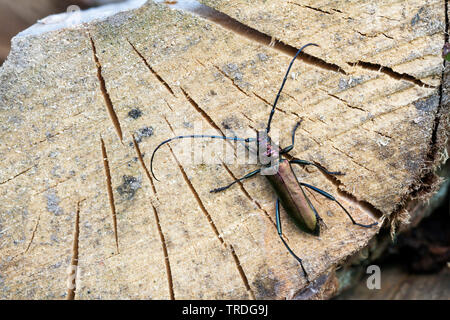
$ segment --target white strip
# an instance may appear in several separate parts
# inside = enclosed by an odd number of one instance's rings
[[[91,21],[98,20],[102,20],[121,12],[127,11],[139,8],[147,2],[147,0],[128,0],[120,3],[115,3],[80,11],[77,6],[72,6],[68,7],[68,12],[59,14],[52,15],[40,20],[35,24],[27,29],[19,33],[16,37],[24,37],[42,34],[48,32],[66,28],[72,28]]]

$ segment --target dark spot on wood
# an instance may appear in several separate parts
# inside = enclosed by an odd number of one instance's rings
[[[421,166],[421,161],[418,159],[414,153],[409,151],[410,152],[406,152],[403,157],[404,157],[405,163],[404,165],[407,170],[414,174],[415,173],[417,173]]]
[[[140,109],[136,108],[129,111],[128,116],[134,119],[137,119],[142,116],[142,111]]]
[[[259,59],[259,60],[263,62],[268,60],[270,58],[264,53],[258,53],[257,56]]]
[[[418,12],[411,20],[411,26],[415,26],[421,19],[420,15],[424,10],[425,8],[423,7],[421,8],[420,8]]]
[[[256,279],[253,281],[252,286],[256,288],[256,299],[275,299],[276,295],[276,291],[275,286],[276,288],[277,283],[276,279],[274,279],[267,277],[263,278],[263,276],[262,275],[258,275]]]
[[[315,296],[319,292],[321,288],[326,282],[328,278],[328,274],[324,274],[319,277],[315,280],[303,290],[294,296],[293,300],[307,300]]]
[[[371,148],[376,154],[378,159],[383,160],[385,160],[391,158],[396,152],[394,149],[388,146],[384,146],[384,147],[374,144]]]
[[[238,65],[234,63],[229,63],[225,65],[221,70],[225,75],[232,79],[237,81],[241,81],[243,78],[242,72],[240,70]]]
[[[354,87],[363,82],[364,78],[362,76],[360,77],[354,77],[356,78],[350,77],[349,79],[343,78],[341,78],[340,77],[338,86],[340,90],[345,90]]]
[[[221,123],[222,127],[226,129],[227,130],[233,129],[237,129],[241,127],[240,121],[237,117],[233,115],[224,119]]]
[[[141,142],[143,138],[149,137],[153,135],[154,131],[153,127],[149,126],[150,127],[145,127],[138,130],[135,134],[135,138],[137,143],[139,143]]]
[[[411,25],[414,26],[420,19],[420,17],[418,13],[412,18],[411,23]]]
[[[131,200],[134,196],[136,192],[140,187],[141,189],[141,183],[140,179],[134,178],[136,177],[124,175],[123,178],[123,183],[116,189],[117,191],[122,197],[123,198],[127,200]]]
[[[439,94],[435,94],[431,96],[424,99],[419,100],[415,102],[414,101],[414,106],[415,106],[417,110],[422,112],[427,113],[431,112],[437,109],[439,104]]]
[[[57,216],[64,214],[64,213],[63,209],[59,206],[60,200],[60,199],[56,194],[55,190],[48,190],[50,191],[46,194],[47,204],[47,210]]]

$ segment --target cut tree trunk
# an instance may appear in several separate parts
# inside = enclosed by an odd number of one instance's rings
[[[340,287],[334,271],[350,257],[359,253],[380,230],[380,225],[395,226],[409,217],[404,209],[412,197],[428,198],[438,183],[433,172],[445,159],[449,108],[446,75],[441,52],[446,36],[445,1],[385,1],[381,2],[315,1],[240,1],[204,1],[203,6],[182,1],[173,6],[149,2],[137,9],[126,11],[93,22],[84,16],[62,29],[51,23],[34,26],[14,39],[11,55],[0,70],[0,154],[3,161],[0,172],[0,297],[4,299],[123,299],[197,299],[328,298]],[[279,137],[282,147],[290,144],[292,127],[302,119],[291,155],[346,174],[332,178],[313,168],[294,167],[298,179],[335,195],[359,223],[380,222],[370,230],[353,225],[340,207],[316,193],[306,192],[324,221],[319,237],[301,232],[282,210],[283,236],[295,253],[301,257],[312,283],[308,284],[298,264],[281,243],[275,223],[275,194],[263,176],[253,177],[221,193],[209,192],[255,169],[255,165],[238,163],[233,152],[225,157],[220,140],[194,140],[208,163],[193,163],[181,147],[190,145],[177,140],[160,149],[155,157],[154,168],[158,181],[149,174],[151,153],[160,142],[176,135],[200,133],[247,135],[265,127],[271,107],[289,63],[299,47],[313,41],[321,47],[308,47],[294,64],[273,119],[271,134]]]

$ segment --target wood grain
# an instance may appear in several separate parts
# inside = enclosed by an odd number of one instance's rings
[[[0,70],[0,154],[4,164],[0,169],[0,297],[11,299],[59,299],[67,297],[66,271],[71,259],[76,204],[82,199],[77,251],[80,274],[74,299],[282,299],[302,296],[308,285],[298,265],[279,240],[275,224],[275,194],[263,177],[255,177],[217,195],[210,191],[250,172],[255,167],[236,163],[233,152],[227,154],[232,161],[225,159],[224,146],[216,141],[196,141],[197,148],[211,154],[215,163],[192,163],[184,147],[191,145],[173,142],[156,154],[155,170],[161,182],[149,178],[150,153],[161,141],[179,134],[190,134],[201,125],[207,135],[236,132],[242,135],[265,127],[272,103],[295,49],[308,42],[318,42],[320,47],[309,47],[294,65],[272,123],[272,135],[279,134],[281,146],[289,145],[292,127],[302,118],[292,156],[318,163],[331,170],[346,173],[333,180],[312,168],[295,168],[297,177],[336,196],[359,223],[393,220],[414,191],[421,187],[421,178],[441,163],[442,145],[447,136],[448,102],[441,81],[444,70],[440,51],[445,39],[444,1],[384,1],[377,6],[367,2],[309,2],[241,1],[205,2],[210,7],[197,15],[150,2],[139,9],[114,15],[108,19],[33,36],[15,38],[11,55]],[[310,277],[326,298],[334,294],[336,286],[331,275],[346,258],[362,250],[379,230],[355,227],[338,206],[317,194],[307,193],[326,224],[319,238],[300,232],[282,210],[283,231],[290,246],[303,260]],[[103,143],[108,156],[109,183],[105,183]],[[110,199],[114,200],[115,223],[111,217]]]

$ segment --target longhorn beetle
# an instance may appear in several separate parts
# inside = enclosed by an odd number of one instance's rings
[[[310,189],[335,202],[340,206],[350,219],[354,225],[366,228],[370,228],[378,224],[376,222],[368,225],[357,223],[341,203],[334,197],[328,193],[314,186],[298,181],[291,164],[306,166],[314,166],[323,172],[329,175],[341,175],[341,172],[331,172],[320,165],[313,162],[298,159],[288,160],[281,158],[294,148],[295,138],[295,133],[300,125],[299,121],[292,130],[292,144],[284,148],[281,148],[273,143],[268,135],[270,130],[271,122],[282,90],[284,86],[291,68],[295,60],[305,47],[319,45],[312,43],[308,43],[298,50],[290,63],[271,110],[265,131],[258,132],[256,138],[245,138],[209,135],[186,135],[173,137],[162,142],[154,149],[151,159],[151,172],[154,178],[159,181],[156,177],[153,170],[153,162],[156,152],[161,146],[174,140],[188,138],[207,138],[240,141],[246,143],[256,141],[259,161],[262,166],[261,168],[251,172],[225,186],[211,190],[211,194],[223,191],[227,189],[236,183],[254,176],[259,173],[265,174],[270,183],[278,196],[275,207],[277,232],[282,242],[292,256],[298,261],[307,280],[309,282],[308,275],[303,265],[302,261],[291,249],[282,237],[282,229],[280,215],[280,202],[288,214],[294,221],[299,228],[312,235],[319,236],[321,219],[313,205],[307,196],[303,187]],[[264,170],[272,170],[271,174],[264,173]]]

